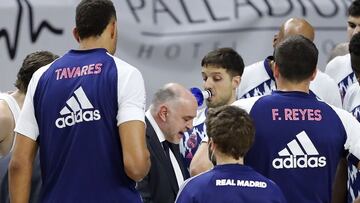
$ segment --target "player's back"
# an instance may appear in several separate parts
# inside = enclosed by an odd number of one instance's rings
[[[196,202],[200,203],[241,202],[281,203],[286,202],[282,193],[278,186],[272,181],[259,174],[250,167],[238,164],[225,164],[223,165],[217,165],[211,170],[194,177],[186,182],[183,187],[176,202],[183,203],[181,202],[187,203]]]
[[[256,129],[255,142],[245,158],[245,162],[257,171],[276,182],[283,191],[288,202],[330,202],[332,184],[338,161],[344,152],[344,145],[347,138],[347,133],[343,124],[343,121],[338,114],[347,113],[339,109],[330,106],[323,102],[317,100],[314,95],[301,92],[287,92],[275,91],[270,95],[258,98],[254,98],[236,102],[235,105],[245,108],[250,114],[254,121]]]
[[[92,49],[94,50],[78,51],[72,50],[57,60],[48,67],[44,67],[35,73],[37,83],[34,95],[34,105],[36,118],[39,128],[40,156],[43,173],[43,202],[135,202],[140,201],[139,196],[134,187],[135,183],[127,177],[124,171],[121,146],[118,131],[118,105],[121,101],[120,94],[125,89],[118,84],[127,81],[129,74],[136,69],[122,61],[108,54],[105,49]]]

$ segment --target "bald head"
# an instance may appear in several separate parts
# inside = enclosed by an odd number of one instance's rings
[[[311,24],[310,24],[304,19],[295,18],[291,18],[286,21],[280,28],[279,32],[278,33],[275,37],[273,46],[275,47],[284,40],[290,36],[297,35],[301,35],[308,39],[312,41],[314,41],[315,36],[314,29]]]
[[[164,89],[168,89],[172,91],[181,98],[187,100],[196,102],[196,100],[192,93],[187,89],[183,86],[179,84],[175,83],[169,83],[164,86]]]

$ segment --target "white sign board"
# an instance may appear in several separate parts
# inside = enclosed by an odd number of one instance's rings
[[[319,67],[323,71],[330,51],[335,44],[346,41],[346,30],[347,18],[346,11],[352,0],[119,0],[114,2],[117,10],[119,37],[116,56],[139,68],[145,80],[148,103],[155,91],[167,82],[179,82],[187,87],[201,86],[200,62],[204,55],[215,48],[222,47],[232,47],[238,51],[247,65],[263,59],[273,52],[272,39],[282,23],[293,16],[307,19],[315,28],[315,42],[320,52]],[[13,89],[13,84],[22,61],[28,53],[38,50],[48,50],[60,55],[73,48],[77,47],[76,41],[72,38],[75,10],[78,0],[2,0],[0,7],[0,60],[2,65],[0,73],[0,91],[5,91]]]

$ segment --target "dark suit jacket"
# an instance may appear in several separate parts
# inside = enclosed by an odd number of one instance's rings
[[[151,167],[149,172],[147,176],[141,181],[137,184],[137,188],[141,195],[144,202],[147,203],[173,203],[175,200],[179,189],[176,178],[175,173],[172,167],[170,159],[166,156],[163,148],[150,122],[146,119],[146,123],[147,127],[146,132],[147,145],[150,153],[151,163]],[[183,174],[185,180],[190,176],[187,170],[183,165],[179,149],[179,145],[172,144],[173,152],[178,162]]]

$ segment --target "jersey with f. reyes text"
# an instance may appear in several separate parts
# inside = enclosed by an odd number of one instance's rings
[[[331,192],[338,161],[341,157],[345,156],[345,150],[347,150],[356,157],[360,159],[360,138],[357,133],[360,132],[360,125],[354,117],[349,113],[339,108],[334,107],[318,100],[314,95],[303,92],[289,91],[290,92],[275,91],[270,95],[259,97],[255,97],[236,101],[234,105],[245,109],[250,115],[253,118],[256,130],[255,140],[253,145],[245,157],[245,163],[251,166],[257,171],[277,183],[282,190],[288,202],[331,202]]]
[[[39,142],[43,184],[41,202],[141,202],[140,196],[135,188],[135,182],[125,175],[121,143],[118,131],[118,126],[126,121],[137,120],[144,122],[145,93],[143,80],[140,72],[135,68],[121,60],[111,55],[104,49],[93,49],[91,50],[72,50],[52,63],[39,69],[34,75],[30,83],[23,109],[16,127],[16,131],[30,138]]]

